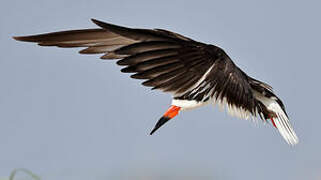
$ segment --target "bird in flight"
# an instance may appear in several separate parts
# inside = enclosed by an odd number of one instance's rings
[[[234,63],[228,55],[221,48],[214,45],[202,43],[176,33],[162,29],[136,29],[119,26],[92,19],[92,21],[100,28],[63,31],[36,35],[13,37],[15,40],[30,42],[34,42],[41,46],[55,46],[64,48],[75,47],[85,47],[78,53],[85,54],[103,54],[100,59],[109,60],[117,60],[117,64],[124,67],[121,72],[128,73],[132,73],[131,78],[145,80],[142,85],[170,93],[173,97],[171,106],[159,120],[150,134],[152,134],[163,125],[178,114],[181,110],[193,109],[211,103],[216,103],[226,108],[231,115],[246,119],[259,117],[265,122],[270,122],[279,132],[289,145],[294,145],[298,143],[298,139],[291,125],[283,103],[274,93],[271,86],[249,76],[238,67]]]

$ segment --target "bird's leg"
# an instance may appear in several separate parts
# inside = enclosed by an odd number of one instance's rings
[[[168,121],[176,116],[179,112],[181,108],[181,107],[173,105],[164,113],[164,114],[159,120],[156,124],[154,128],[151,132],[150,135],[151,135],[158,129]]]
[[[269,117],[270,118],[272,123],[275,128],[277,128],[272,116],[270,114]]]

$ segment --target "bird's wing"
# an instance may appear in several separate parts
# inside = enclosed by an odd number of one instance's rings
[[[117,64],[125,67],[121,71],[125,73],[136,73],[130,76],[136,79],[145,79],[142,85],[153,87],[153,89],[159,89],[166,92],[170,92],[174,94],[182,93],[194,85],[213,64],[215,59],[209,55],[206,49],[208,45],[197,42],[191,39],[170,31],[159,29],[135,29],[123,27],[102,22],[97,20],[93,20],[94,23],[101,27],[101,29],[91,29],[64,31],[37,35],[16,37],[13,39],[29,42],[35,42],[42,46],[73,47],[86,47],[79,53],[86,54],[96,54],[103,53],[102,59],[118,59]],[[216,50],[221,50],[217,46]]]
[[[163,91],[172,93],[176,98],[201,101],[211,97],[222,102],[226,102],[231,108],[235,107],[250,112],[253,116],[256,112],[255,107],[256,103],[251,91],[246,74],[241,71],[230,59],[227,55],[221,48],[211,45],[204,44],[170,31],[159,29],[134,29],[115,25],[92,19],[101,29],[89,29],[65,31],[29,36],[13,37],[17,40],[31,42],[35,42],[42,46],[73,47],[86,47],[79,53],[86,54],[104,54],[101,59],[118,59],[117,64],[125,67],[121,71],[125,73],[134,73],[131,77],[137,79],[145,79],[143,85],[152,87]]]

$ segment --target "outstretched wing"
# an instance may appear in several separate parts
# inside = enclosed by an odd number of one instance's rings
[[[96,54],[103,53],[102,59],[118,59],[117,64],[125,67],[121,71],[125,73],[134,73],[131,77],[137,79],[145,79],[143,85],[152,87],[163,91],[172,93],[176,99],[203,101],[213,97],[220,102],[226,102],[228,106],[231,110],[240,111],[235,114],[247,119],[248,114],[256,115],[257,111],[261,111],[258,104],[254,98],[248,80],[248,76],[238,68],[221,48],[211,45],[204,44],[170,31],[159,29],[134,29],[105,23],[97,20],[92,21],[102,29],[91,29],[64,31],[30,36],[18,37],[13,37],[17,40],[31,42],[35,42],[42,46],[73,47],[86,47],[79,53],[86,54]]]
[[[106,23],[93,19],[94,23],[101,27],[101,29],[91,29],[64,31],[30,36],[14,37],[17,40],[31,42],[35,42],[42,46],[73,47],[86,47],[79,53],[86,54],[98,54],[103,53],[102,59],[118,59],[117,64],[125,67],[121,71],[125,73],[134,73],[131,77],[137,79],[145,79],[143,85],[152,87],[163,91],[172,93],[177,99],[182,99],[203,101],[214,96],[216,100],[224,101],[232,107],[240,108],[255,115],[255,110],[256,103],[251,91],[246,74],[241,71],[230,59],[227,55],[221,48],[211,45],[204,44],[170,31],[159,29],[134,29]]]
[[[166,92],[170,92],[174,94],[179,94],[184,92],[196,83],[213,64],[216,58],[207,53],[208,45],[204,44],[170,31],[158,29],[135,29],[118,26],[102,22],[97,20],[93,20],[94,23],[101,27],[101,29],[91,29],[64,31],[30,36],[15,37],[13,38],[20,41],[35,42],[42,46],[73,47],[86,47],[79,53],[86,54],[104,54],[100,59],[118,59],[117,64],[125,67],[121,71],[125,73],[135,73],[131,77],[137,79],[145,79],[142,85],[153,87],[153,89],[159,89]],[[218,52],[221,48],[215,47]]]

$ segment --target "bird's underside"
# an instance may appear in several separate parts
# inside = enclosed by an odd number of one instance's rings
[[[247,75],[235,65],[226,53],[219,47],[195,41],[182,35],[165,30],[159,29],[135,29],[118,26],[106,23],[93,19],[93,22],[101,28],[94,29],[88,29],[65,31],[36,35],[19,37],[13,38],[20,41],[35,42],[42,46],[73,47],[85,47],[79,52],[82,54],[103,54],[100,59],[118,59],[117,64],[124,67],[120,72],[129,73],[133,73],[130,78],[146,80],[141,84],[166,92],[171,93],[173,97],[172,105],[164,115],[157,123],[151,134],[164,124],[169,120],[178,114],[180,110],[191,109],[210,103],[216,103],[227,107],[229,113],[244,119],[260,117],[266,123],[269,118],[273,126],[276,127],[283,137],[289,144],[293,145],[298,143],[298,139],[290,123],[283,104],[279,98],[274,94],[270,86]]]

